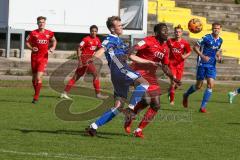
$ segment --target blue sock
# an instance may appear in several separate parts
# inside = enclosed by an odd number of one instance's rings
[[[236,90],[239,95],[240,93],[240,88],[239,88]]]
[[[192,85],[187,91],[186,93],[185,91],[185,96],[187,96],[188,98],[188,96],[196,91],[196,89],[195,85]]]
[[[149,85],[143,85],[141,84],[137,86],[134,91],[131,97],[129,105],[132,107],[134,107],[130,109],[134,109],[134,108],[136,105],[142,98],[142,97],[148,88]]]
[[[212,89],[207,88],[204,93],[203,100],[202,101],[201,108],[205,108],[207,103],[209,100],[212,94]]]
[[[99,118],[95,121],[95,123],[97,126],[98,127],[103,125],[110,121],[119,113],[118,109],[114,108],[111,108],[111,109],[107,111]]]

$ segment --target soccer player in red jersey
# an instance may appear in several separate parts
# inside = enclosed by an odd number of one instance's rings
[[[174,38],[169,38],[167,42],[168,45],[170,49],[169,60],[169,67],[174,77],[180,81],[182,78],[183,73],[184,69],[184,63],[185,59],[189,57],[191,53],[191,49],[190,45],[186,40],[182,38],[183,30],[180,24],[178,26],[174,28]],[[174,99],[175,91],[177,88],[177,86],[174,81],[171,80],[171,84],[169,90],[169,94],[170,104],[173,105],[174,105]]]
[[[42,78],[47,65],[48,59],[48,53],[53,53],[56,47],[57,42],[53,32],[49,30],[45,29],[46,21],[46,17],[40,16],[37,19],[37,21],[38,29],[32,31],[27,37],[26,42],[26,46],[30,49],[32,50],[31,57],[32,78],[32,82],[35,92],[32,103],[36,103],[38,101],[41,87],[42,87]],[[48,47],[51,46],[50,48]]]
[[[96,50],[100,48],[101,47],[101,43],[99,38],[97,36],[98,28],[96,25],[92,25],[91,27],[90,25],[90,35],[83,38],[83,39],[79,45],[77,50],[77,54],[79,62],[78,68],[76,70],[74,75],[73,76],[69,81],[60,97],[62,98],[71,99],[67,94],[68,94],[72,87],[75,83],[78,80],[86,73],[92,74],[93,76],[93,85],[95,89],[96,97],[100,99],[105,99],[109,97],[104,95],[100,94],[100,86],[99,75],[95,66],[93,62],[88,62],[92,57]]]
[[[180,85],[180,81],[176,80],[168,67],[169,61],[169,49],[167,43],[166,43],[168,35],[168,29],[166,23],[160,23],[154,26],[155,36],[150,36],[145,38],[134,46],[134,51],[138,57],[152,61],[157,64],[161,64],[162,69],[167,76],[178,85]],[[143,64],[134,62],[131,67],[136,71],[141,74],[142,77],[148,81],[150,85],[147,91],[149,96],[142,99],[137,105],[134,110],[135,114],[136,114],[142,109],[150,105],[150,106],[144,116],[138,127],[134,132],[134,136],[144,138],[142,131],[149,123],[153,119],[160,107],[160,89],[159,84],[157,81],[156,70],[157,72],[157,66],[152,64]],[[126,120],[124,126],[126,133],[130,133],[132,121],[132,118]]]

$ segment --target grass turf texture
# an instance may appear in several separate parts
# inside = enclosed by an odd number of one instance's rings
[[[0,81],[2,87],[0,89],[0,159],[4,160],[25,159],[23,160],[58,159],[109,159],[113,160],[126,159],[135,160],[146,159],[177,160],[192,159],[190,160],[216,159],[231,160],[240,159],[239,149],[240,147],[240,121],[239,117],[240,113],[240,98],[236,97],[233,104],[228,104],[227,99],[227,92],[232,90],[238,86],[216,85],[211,100],[208,104],[207,108],[208,114],[203,114],[198,112],[203,93],[203,90],[193,94],[190,98],[190,109],[184,109],[181,105],[182,93],[190,85],[185,85],[177,91],[176,96],[175,106],[170,106],[166,95],[161,96],[162,108],[154,120],[144,131],[145,139],[140,139],[136,138],[131,135],[126,135],[123,130],[123,116],[121,115],[108,124],[102,127],[98,131],[98,137],[89,137],[84,135],[84,128],[94,120],[75,122],[70,122],[61,120],[57,118],[54,111],[56,104],[60,101],[59,94],[47,87],[48,83],[44,83],[45,87],[42,90],[39,103],[35,105],[31,103],[33,93],[30,81]],[[82,96],[73,96],[74,102],[71,108],[71,112],[82,112],[88,110],[102,102],[98,100]],[[135,129],[141,118],[139,117],[132,128]],[[102,86],[109,86],[107,83]]]

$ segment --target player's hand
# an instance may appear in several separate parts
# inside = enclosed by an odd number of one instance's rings
[[[217,62],[219,63],[223,63],[223,59],[222,56],[217,56]]]
[[[202,59],[206,62],[208,62],[210,58],[211,57],[205,56],[203,56]]]
[[[38,50],[38,48],[36,47],[32,47],[32,51],[34,52],[37,52]]]
[[[179,80],[175,78],[173,78],[173,81],[178,85],[176,86],[181,86],[182,82]]]
[[[53,47],[52,49],[51,47],[49,50],[49,53],[53,53],[54,51]]]

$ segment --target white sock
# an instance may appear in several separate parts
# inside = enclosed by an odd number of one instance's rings
[[[96,123],[92,123],[90,126],[91,128],[95,129],[99,128],[98,127]]]

